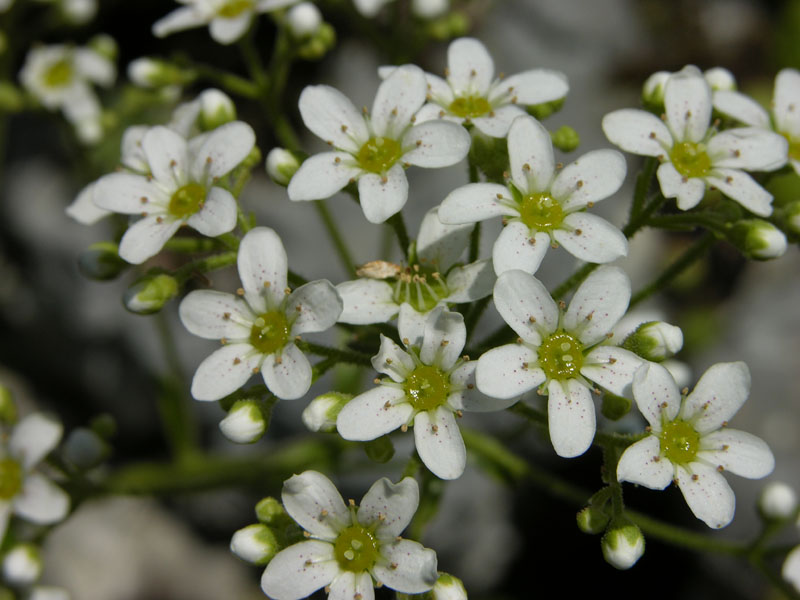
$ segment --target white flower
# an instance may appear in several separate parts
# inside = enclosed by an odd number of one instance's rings
[[[252,400],[245,399],[238,401],[232,406],[227,415],[219,424],[219,428],[226,438],[236,443],[245,444],[253,443],[261,438],[267,427],[264,417],[257,403]]]
[[[400,313],[407,319],[415,319],[422,327],[429,312],[439,305],[470,302],[484,297],[491,293],[494,277],[489,259],[461,266],[456,264],[468,245],[472,227],[468,225],[444,225],[438,217],[438,208],[433,208],[427,212],[422,222],[416,245],[416,259],[404,269],[397,265],[380,261],[365,264],[358,272],[366,277],[336,285],[344,306],[339,322],[355,324],[369,324],[389,321]]]
[[[252,129],[244,122],[231,122],[207,134],[188,141],[173,130],[160,126],[149,129],[141,140],[141,146],[150,176],[127,172],[118,172],[104,176],[94,184],[93,201],[101,208],[122,214],[141,215],[140,219],[130,226],[121,239],[119,250],[120,257],[133,264],[139,264],[158,253],[164,245],[183,224],[188,225],[204,235],[212,237],[231,231],[236,226],[237,210],[236,200],[230,192],[219,185],[219,179],[236,167],[250,152],[256,140]]]
[[[446,72],[446,80],[431,74],[425,74],[428,87],[428,102],[417,115],[418,122],[423,122],[440,118],[459,123],[472,123],[478,130],[492,137],[505,137],[515,118],[526,114],[524,107],[561,99],[565,97],[569,89],[565,75],[559,72],[545,69],[534,69],[507,77],[495,78],[495,67],[491,56],[479,40],[472,38],[460,38],[452,41],[448,49],[448,66]],[[382,74],[390,73],[392,69],[383,69]]]
[[[683,398],[676,384],[666,369],[654,363],[645,364],[635,373],[633,391],[638,408],[650,425],[647,437],[628,447],[620,458],[617,468],[617,479],[642,485],[652,489],[665,489],[672,481],[676,482],[693,513],[711,528],[725,527],[734,518],[735,496],[721,472],[726,470],[747,478],[755,479],[765,477],[774,469],[774,458],[769,448],[760,438],[748,433],[727,428],[727,422],[739,409],[749,395],[750,375],[747,367],[743,362],[715,364],[706,371],[690,394]]]
[[[382,334],[380,351],[372,359],[373,368],[389,376],[378,386],[354,398],[341,409],[337,421],[337,429],[344,439],[363,441],[375,439],[398,428],[404,429],[413,424],[416,448],[421,460],[432,473],[442,479],[456,479],[463,473],[466,461],[465,446],[455,418],[463,411],[488,411],[505,409],[509,404],[484,397],[474,389],[474,373],[476,362],[459,357],[467,338],[462,315],[439,308],[430,313],[421,332],[416,329],[416,322],[406,331],[401,319],[400,332],[406,351]]]
[[[65,492],[35,469],[49,452],[55,448],[61,438],[63,429],[61,424],[39,413],[34,413],[20,420],[6,440],[4,435],[0,447],[0,540],[4,535],[12,513],[26,520],[39,524],[53,524],[63,519],[69,510],[70,500]]]
[[[773,519],[787,519],[795,515],[798,505],[797,495],[791,486],[781,481],[772,481],[765,486],[760,495],[758,503],[760,511],[766,518]]]
[[[324,331],[334,324],[341,311],[341,301],[333,286],[326,280],[318,280],[305,284],[290,293],[287,287],[287,256],[280,238],[271,228],[259,227],[249,231],[241,241],[238,254],[238,270],[242,285],[238,296],[211,290],[196,290],[186,296],[179,308],[180,320],[190,332],[202,338],[222,340],[224,345],[200,363],[192,381],[191,392],[195,399],[208,401],[220,399],[243,386],[254,373],[260,372],[269,390],[280,399],[295,399],[304,395],[310,387],[312,375],[309,361],[296,345],[295,338],[304,333]]]
[[[696,67],[689,66],[668,78],[665,87],[665,121],[646,111],[634,109],[621,109],[608,114],[602,120],[603,130],[610,141],[630,153],[657,157],[662,161],[656,173],[665,198],[677,198],[678,209],[688,210],[699,204],[709,187],[714,187],[755,214],[765,216],[772,213],[772,196],[743,170],[766,171],[777,169],[786,162],[787,142],[781,136],[754,127],[730,129],[719,133],[711,125],[712,107],[710,86]]]
[[[586,213],[585,209],[615,193],[624,181],[626,166],[624,157],[616,150],[598,150],[587,153],[556,174],[551,138],[546,129],[533,117],[526,116],[515,119],[508,133],[508,147],[511,179],[504,185],[492,183],[473,183],[454,190],[442,201],[438,215],[444,223],[472,223],[499,216],[507,223],[493,246],[493,265],[497,275],[516,268],[534,274],[551,244],[559,244],[579,259],[596,263],[610,262],[627,254],[627,239],[618,229],[600,217]]]
[[[18,586],[30,586],[40,578],[43,567],[39,548],[32,544],[28,543],[14,545],[3,557],[2,562],[2,569],[4,580]]]
[[[353,181],[358,181],[359,200],[366,219],[373,223],[381,223],[402,209],[408,198],[408,183],[404,169],[411,165],[429,168],[447,167],[461,161],[469,150],[470,136],[461,126],[445,122],[428,122],[415,125],[415,114],[425,101],[426,86],[424,73],[417,66],[407,65],[399,68],[379,86],[370,116],[363,115],[345,96],[335,89],[324,85],[306,87],[300,96],[299,107],[305,125],[316,135],[334,147],[335,151],[314,155],[304,162],[289,183],[288,194],[293,201],[324,199],[331,196]]]
[[[303,2],[291,8],[287,13],[286,18],[286,22],[291,32],[295,37],[300,38],[310,37],[318,31],[323,22],[322,16],[318,8],[310,2]]]
[[[155,23],[152,28],[154,36],[165,37],[175,32],[205,25],[209,26],[211,37],[220,44],[230,44],[240,39],[249,28],[253,17],[258,13],[266,13],[294,4],[298,0],[177,0],[186,5],[173,11]]]
[[[595,410],[592,398],[592,382],[616,395],[628,396],[633,375],[642,362],[634,353],[610,344],[609,333],[626,311],[630,297],[630,282],[624,272],[616,267],[607,266],[596,269],[577,289],[566,311],[561,310],[540,281],[528,274],[519,270],[508,271],[499,276],[494,289],[494,302],[498,312],[519,337],[519,342],[491,349],[480,357],[476,371],[476,382],[479,390],[490,396],[514,402],[523,394],[538,387],[540,392],[548,395],[548,417],[550,438],[556,453],[563,457],[575,457],[586,451],[592,443],[596,429]]]
[[[86,143],[96,143],[102,135],[101,118],[101,106],[90,84],[94,83],[106,87],[113,85],[116,74],[115,66],[108,58],[89,48],[78,48],[66,45],[34,46],[28,53],[19,76],[24,87],[49,110],[62,110],[65,116],[75,127],[79,138]]]
[[[334,485],[322,473],[307,471],[284,482],[282,498],[286,511],[309,535],[310,539],[291,546],[278,553],[267,566],[261,580],[262,590],[273,600],[298,600],[323,587],[327,587],[329,600],[374,600],[374,585],[378,582],[396,591],[415,594],[429,590],[437,580],[437,561],[435,552],[414,541],[402,539],[399,535],[411,521],[419,502],[419,489],[415,480],[407,477],[395,485],[385,478],[376,481],[362,499],[360,506],[346,506]]]
[[[735,91],[716,91],[713,96],[713,105],[716,110],[749,126],[768,131],[774,131],[788,139],[788,159],[796,173],[800,175],[800,71],[787,68],[780,71],[775,79],[771,114],[750,97]]]

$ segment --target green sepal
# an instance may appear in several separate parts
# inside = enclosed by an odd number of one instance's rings
[[[529,114],[540,121],[561,110],[565,102],[565,98],[561,98],[552,101],[528,106],[525,108]]]
[[[111,280],[116,278],[129,267],[128,263],[119,257],[117,244],[110,242],[98,242],[90,246],[79,256],[78,265],[80,272],[89,279],[101,281]]]

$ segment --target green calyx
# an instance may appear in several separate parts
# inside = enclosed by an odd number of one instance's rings
[[[66,58],[63,58],[52,64],[45,72],[43,80],[46,86],[56,88],[66,86],[72,81],[74,74],[74,70],[71,61]]]
[[[253,4],[253,0],[227,0],[217,11],[217,16],[224,18],[235,18],[239,16],[244,12],[252,9]]]
[[[168,208],[169,213],[175,217],[181,219],[187,218],[200,210],[204,205],[207,193],[206,187],[198,183],[190,183],[183,186],[174,192],[170,200]]]
[[[9,500],[15,496],[22,488],[23,476],[22,466],[14,459],[8,458],[0,460],[0,499],[5,500]]]
[[[549,232],[560,227],[563,221],[565,214],[559,202],[546,193],[533,194],[522,197],[519,203],[520,220],[530,229],[545,232]]]
[[[463,96],[455,99],[448,108],[451,113],[459,117],[467,119],[483,116],[491,111],[491,106],[487,99],[481,96]]]
[[[263,354],[272,354],[283,348],[289,340],[290,334],[290,325],[284,313],[276,310],[277,311],[269,311],[258,316],[254,321],[251,329],[250,340],[250,344],[257,350]]]
[[[659,435],[661,454],[675,464],[684,465],[693,462],[696,456],[700,446],[700,434],[694,429],[690,423],[679,420],[665,423],[662,431]]]
[[[545,373],[548,379],[561,380],[574,378],[578,376],[583,364],[583,344],[570,334],[561,331],[553,334],[543,341],[538,351],[538,359],[539,365]]]
[[[705,145],[701,143],[685,142],[678,142],[672,149],[669,154],[670,160],[675,168],[683,177],[690,178],[704,177],[710,173],[711,169],[711,160],[706,151]]]
[[[404,384],[404,390],[413,407],[419,411],[425,411],[432,410],[445,403],[450,393],[450,384],[447,375],[438,367],[426,365],[421,365],[414,369],[407,378]]]
[[[334,555],[339,565],[342,570],[360,573],[371,569],[379,558],[379,542],[372,532],[358,524],[354,524],[342,530],[334,543]]]
[[[360,166],[365,170],[370,172],[379,174],[384,173],[388,170],[399,160],[402,155],[402,149],[399,142],[391,138],[381,137],[372,137],[361,147],[356,157]]]

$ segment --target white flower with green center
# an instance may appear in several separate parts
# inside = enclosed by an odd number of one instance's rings
[[[642,360],[630,351],[613,345],[612,329],[626,312],[630,298],[630,282],[626,274],[617,267],[605,266],[597,269],[577,289],[566,312],[553,300],[544,285],[530,274],[518,270],[508,271],[499,276],[494,289],[494,302],[498,312],[519,337],[517,342],[489,350],[479,358],[476,373],[476,383],[479,390],[486,395],[513,403],[524,394],[535,389],[548,396],[548,417],[550,438],[556,453],[563,457],[575,457],[586,451],[592,443],[596,428],[595,409],[591,394],[595,384],[619,396],[630,396],[630,383]]]
[[[295,343],[300,334],[323,331],[334,325],[341,311],[341,301],[332,284],[326,280],[318,280],[303,285],[292,292],[287,288],[287,256],[281,240],[272,228],[258,227],[248,232],[242,240],[238,253],[238,269],[242,287],[236,295],[210,290],[196,290],[187,295],[179,307],[180,320],[190,332],[202,338],[221,340],[223,345],[200,364],[192,380],[191,391],[194,399],[208,401],[219,400],[243,386],[253,374],[260,373],[267,387],[278,398],[288,400],[302,397],[310,388],[312,375],[310,363]]]
[[[78,137],[85,143],[97,143],[102,136],[101,115],[102,111],[100,103],[91,87],[92,83],[107,87],[112,85],[116,76],[115,66],[108,58],[89,48],[81,48],[64,45],[35,46],[29,51],[19,75],[20,80],[25,88],[50,111],[61,110],[66,118],[75,126]]]
[[[16,515],[27,521],[43,525],[50,525],[62,520],[68,513],[70,502],[69,496],[59,487],[37,471],[37,467],[50,451],[54,449],[61,438],[63,430],[62,424],[37,412],[22,419],[13,429],[8,437],[4,435],[0,444],[0,540],[4,537],[11,514]]]
[[[624,181],[626,170],[625,158],[615,150],[598,150],[587,153],[560,171],[556,171],[551,136],[534,117],[524,116],[515,119],[508,132],[508,149],[510,164],[510,179],[505,186],[493,183],[473,183],[454,190],[445,198],[439,209],[439,217],[445,223],[472,223],[500,216],[506,224],[493,247],[493,264],[497,275],[509,270],[520,269],[532,274],[536,272],[549,247],[559,244],[579,259],[595,263],[610,262],[627,254],[627,240],[619,230],[604,219],[585,212],[586,208],[616,193]]]
[[[236,226],[237,201],[228,190],[220,186],[220,180],[246,158],[254,146],[255,136],[249,125],[239,121],[229,123],[189,141],[170,128],[159,126],[150,128],[141,140],[141,148],[149,175],[132,172],[117,172],[104,176],[94,184],[93,197],[95,204],[103,209],[118,213],[141,216],[123,235],[119,248],[120,257],[133,264],[140,264],[156,254],[181,226],[187,225],[204,235],[214,237],[230,231]]]
[[[152,29],[154,36],[165,37],[178,31],[208,25],[211,37],[220,44],[228,45],[238,40],[248,31],[255,14],[270,12],[295,4],[298,0],[177,0],[186,5],[173,11],[155,23]]]
[[[665,116],[663,120],[648,112],[636,109],[621,109],[608,114],[602,120],[603,131],[609,140],[627,152],[656,157],[661,161],[657,174],[663,196],[677,199],[678,209],[688,210],[699,204],[708,189],[713,187],[759,216],[769,216],[772,211],[772,196],[744,171],[768,171],[776,169],[785,164],[788,144],[783,136],[754,127],[731,129],[719,132],[711,125],[712,109],[712,98],[710,86],[696,67],[690,66],[669,77],[664,92]]]
[[[439,305],[471,302],[489,295],[495,280],[490,261],[482,260],[466,265],[457,264],[469,244],[469,239],[472,227],[468,225],[443,225],[437,215],[438,208],[433,208],[424,216],[416,244],[416,256],[411,265],[405,268],[390,263],[378,262],[379,266],[388,269],[388,273],[381,272],[369,276],[370,268],[377,263],[369,263],[360,270],[366,277],[336,285],[344,306],[339,322],[355,324],[366,324],[386,322],[401,314],[418,322],[420,332],[429,312]]]
[[[308,540],[293,545],[279,552],[269,563],[262,576],[261,585],[264,593],[274,600],[298,600],[325,586],[329,600],[374,600],[374,586],[384,585],[399,592],[417,594],[430,590],[438,579],[436,553],[416,542],[398,537],[411,521],[419,502],[419,490],[415,479],[407,477],[395,485],[386,478],[375,481],[358,506],[351,500],[348,507],[329,478],[315,471],[307,471],[284,482],[282,500],[286,511],[307,533]]]
[[[659,364],[647,363],[636,372],[633,382],[633,392],[637,406],[649,424],[647,437],[628,447],[622,455],[617,466],[617,478],[653,489],[665,489],[672,481],[677,484],[694,515],[712,528],[722,528],[732,520],[735,508],[735,495],[721,472],[726,471],[751,479],[763,478],[773,471],[774,458],[766,443],[752,434],[727,428],[727,424],[746,400],[750,390],[750,374],[745,362],[715,364],[705,372],[691,393],[683,397],[669,372]]]
[[[533,69],[507,77],[495,78],[495,69],[492,57],[480,41],[473,38],[460,38],[452,41],[448,49],[448,65],[445,79],[426,73],[428,89],[428,102],[417,114],[418,123],[440,118],[462,124],[470,123],[487,135],[500,138],[505,137],[515,118],[526,114],[524,107],[563,99],[569,91],[566,76],[560,72],[543,69]],[[389,73],[392,69],[384,69],[381,74]]]
[[[788,142],[788,159],[796,173],[800,175],[800,72],[794,69],[787,68],[780,71],[775,78],[773,98],[771,105],[771,113],[750,97],[735,91],[716,91],[713,96],[713,107],[721,113],[749,126],[768,131],[773,131],[783,136]]]
[[[426,86],[424,73],[417,66],[407,65],[399,68],[379,86],[371,115],[363,114],[342,94],[334,88],[323,85],[306,87],[300,96],[299,109],[305,125],[336,150],[315,155],[304,161],[288,185],[288,196],[292,201],[314,200],[328,198],[342,189],[350,182],[358,182],[359,199],[365,216],[371,223],[381,223],[402,209],[408,198],[408,183],[404,169],[412,165],[428,168],[438,168],[452,165],[465,158],[470,146],[470,135],[457,124],[440,121],[415,124],[415,114],[425,101]]]
[[[460,356],[466,340],[466,329],[461,315],[439,307],[429,314],[422,331],[417,330],[416,321],[400,322],[400,331],[405,350],[385,336],[381,336],[381,346],[377,355],[372,358],[373,367],[390,378],[381,381],[379,386],[354,398],[343,407],[337,418],[337,429],[342,437],[349,440],[364,441],[375,439],[399,428],[404,431],[413,424],[416,449],[423,463],[433,474],[442,479],[459,478],[465,469],[466,450],[456,419],[463,411],[488,411],[505,409],[509,404],[483,397],[474,388],[474,372],[476,363]]]

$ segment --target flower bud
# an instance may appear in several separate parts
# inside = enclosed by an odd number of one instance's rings
[[[92,50],[112,63],[117,61],[119,50],[118,44],[114,38],[107,34],[98,34],[91,38],[87,44]],[[85,0],[79,0],[71,2],[76,6],[81,3]],[[89,0],[89,4],[93,4],[93,0]],[[65,0],[65,5],[70,3]]]
[[[441,41],[444,41],[467,34],[471,28],[471,22],[466,12],[454,11],[445,15],[441,18],[428,22],[427,31],[431,38]]]
[[[664,93],[667,81],[671,75],[668,71],[658,71],[648,77],[643,86],[642,93],[642,104],[649,110],[660,111],[664,105]]]
[[[618,420],[627,414],[630,410],[632,406],[632,401],[631,399],[609,393],[605,393],[602,398],[601,409],[602,414],[607,418],[614,421]]]
[[[287,515],[281,503],[273,497],[265,497],[257,503],[255,510],[256,516],[259,521],[267,525],[274,524]]]
[[[646,360],[658,362],[673,357],[683,346],[683,334],[679,327],[660,321],[651,321],[642,324],[622,342],[622,347],[640,356]]]
[[[102,463],[108,456],[110,452],[108,444],[95,432],[90,429],[81,427],[71,431],[64,443],[63,450],[64,458],[69,462],[82,470],[88,470]]]
[[[299,57],[305,60],[315,60],[322,57],[335,45],[336,39],[336,33],[334,28],[328,23],[323,22],[318,25],[316,29],[310,37],[303,38],[305,41],[298,46],[297,53]]]
[[[736,81],[734,75],[727,69],[720,67],[717,67],[706,70],[704,73],[704,78],[713,91],[735,91],[737,87]]]
[[[203,91],[198,98],[200,105],[200,113],[198,119],[198,124],[202,131],[210,131],[237,119],[237,114],[235,106],[231,98],[223,92],[214,88]]]
[[[612,523],[602,538],[601,543],[602,552],[605,559],[609,564],[618,569],[623,570],[631,568],[644,553],[645,540],[638,526],[629,521],[620,519]]]
[[[772,520],[779,520],[788,519],[794,515],[797,509],[798,504],[796,494],[793,488],[784,482],[774,481],[767,484],[762,490],[758,502],[758,506],[761,514],[764,518]]]
[[[184,78],[180,69],[168,62],[158,59],[146,57],[142,57],[134,60],[129,63],[127,69],[128,78],[136,85],[145,88],[158,88],[166,86],[177,85],[184,83]]]
[[[17,421],[18,415],[16,405],[13,398],[13,395],[10,389],[1,383],[0,384],[0,424],[13,424]]]
[[[552,143],[555,147],[564,152],[572,152],[580,145],[580,137],[576,130],[568,126],[564,125],[554,132],[551,132]]]
[[[129,267],[128,263],[119,257],[117,244],[109,242],[98,242],[90,246],[79,256],[78,265],[80,272],[89,279],[104,281],[114,279],[120,275],[123,271]]]
[[[366,441],[364,447],[366,453],[369,458],[374,461],[382,464],[388,462],[394,456],[395,450],[392,441],[388,435],[384,435],[372,440]]]
[[[598,534],[604,531],[609,521],[609,515],[600,507],[590,505],[579,511],[576,517],[578,527],[582,532],[593,535]]]
[[[559,111],[564,106],[564,98],[560,98],[555,100],[534,105],[530,105],[526,107],[529,114],[539,120],[542,120]]]
[[[126,309],[132,313],[145,315],[160,311],[167,302],[177,295],[179,288],[177,280],[171,275],[163,273],[152,275],[146,275],[129,287],[123,295],[123,302]]]
[[[449,8],[449,0],[412,0],[412,13],[416,16],[422,19],[432,19],[441,16],[447,12]]]
[[[310,431],[317,432],[334,432],[336,429],[336,423],[338,415],[341,410],[353,396],[350,394],[346,394],[338,392],[330,392],[314,398],[304,410],[302,414],[302,421]]]
[[[770,222],[760,219],[746,219],[737,222],[728,233],[728,239],[748,258],[756,260],[767,260],[779,257],[784,254],[787,248],[787,240],[785,235]]]
[[[3,558],[2,565],[3,576],[5,581],[18,586],[28,586],[36,582],[41,575],[43,566],[40,554],[39,548],[32,544],[26,543],[15,545]]]
[[[283,148],[274,148],[268,152],[266,160],[266,170],[270,178],[278,185],[287,186],[289,182],[301,164],[296,157],[290,151]]]
[[[313,4],[309,2],[302,2],[292,7],[286,14],[286,21],[290,32],[296,38],[306,38],[311,36],[316,33],[322,23],[322,16],[318,8]]]
[[[233,442],[243,444],[253,443],[259,440],[267,429],[267,423],[261,410],[256,402],[252,400],[238,400],[232,407],[225,418],[219,423],[219,427],[226,438]]]
[[[236,555],[244,560],[253,564],[262,566],[267,564],[277,552],[279,549],[277,540],[271,530],[265,525],[260,523],[250,525],[235,532],[231,540],[230,549]]]
[[[67,20],[76,25],[85,24],[92,20],[96,14],[98,9],[98,4],[97,0],[62,0],[61,6],[63,13]],[[112,60],[117,59],[115,54]]]
[[[409,594],[396,592],[397,600],[467,600],[467,593],[461,580],[447,573],[440,572],[437,580],[433,587],[429,591],[418,594]]]

